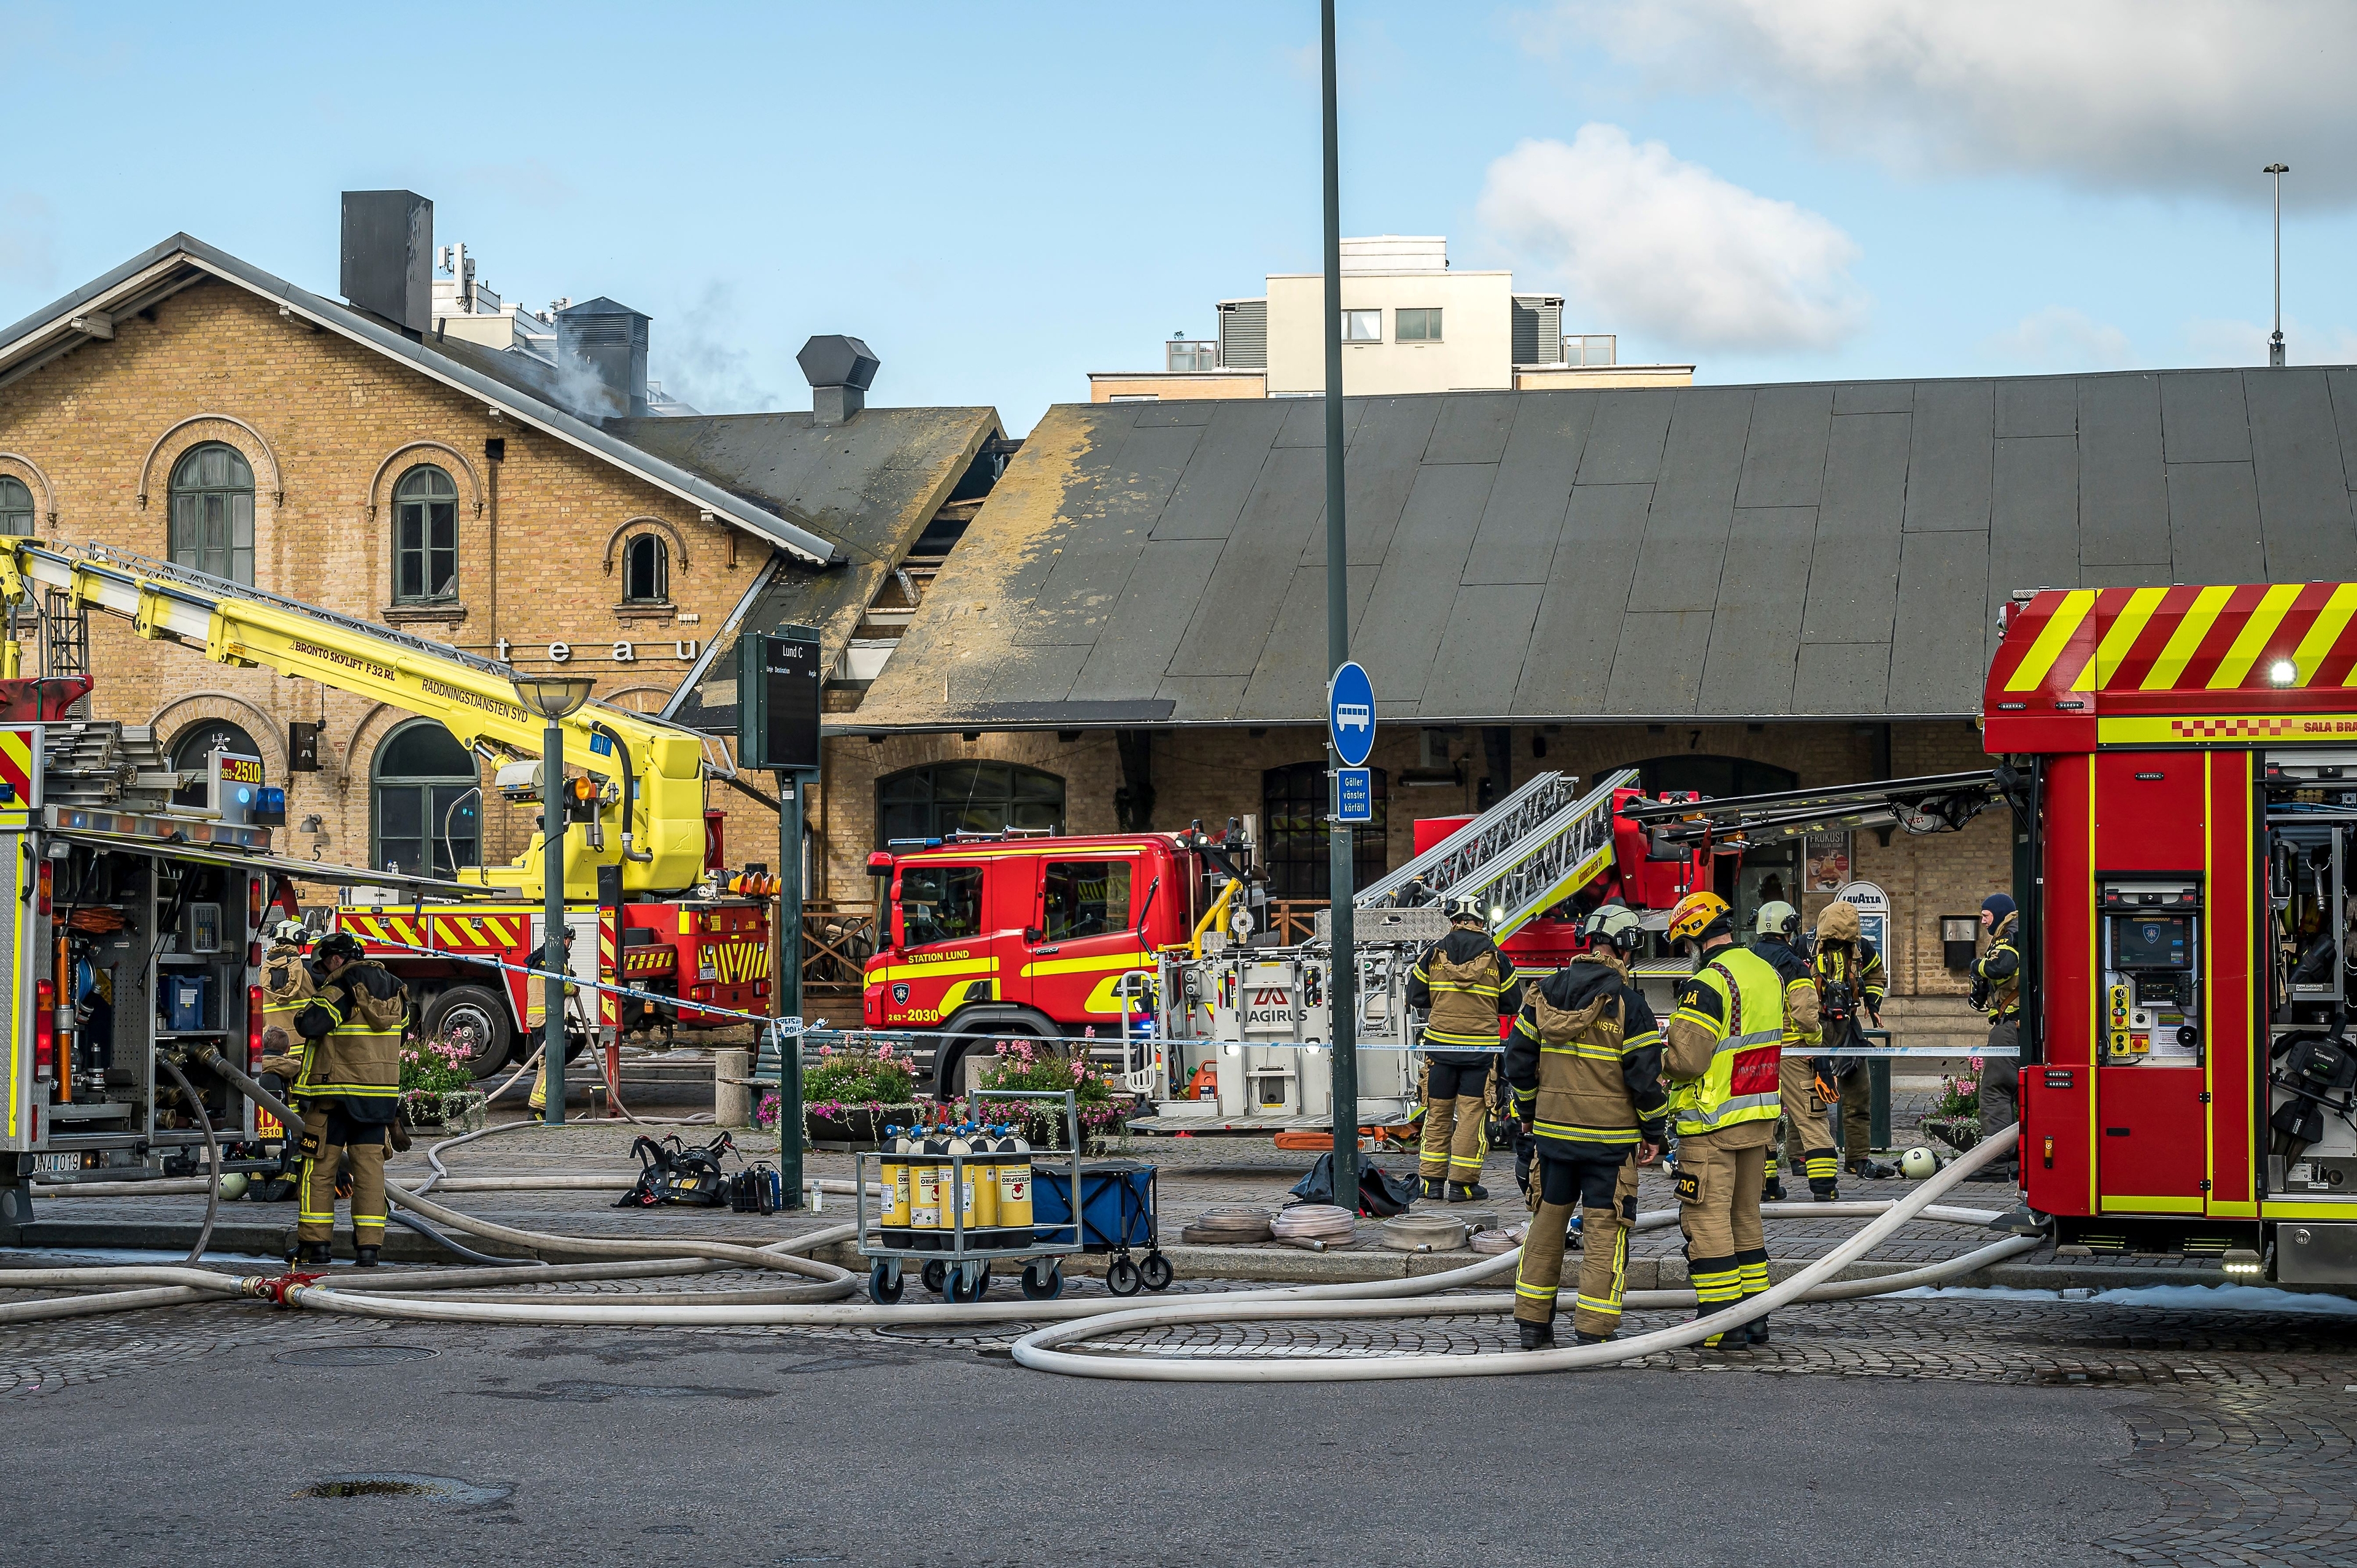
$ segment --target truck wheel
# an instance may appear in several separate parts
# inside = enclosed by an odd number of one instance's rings
[[[485,987],[458,984],[440,992],[427,1001],[420,1024],[423,1036],[459,1047],[466,1054],[466,1064],[478,1080],[490,1077],[508,1061],[513,1041],[506,998]]]

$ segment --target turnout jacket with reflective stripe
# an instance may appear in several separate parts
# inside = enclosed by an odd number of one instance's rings
[[[1485,932],[1458,928],[1427,949],[1409,974],[1405,994],[1406,1005],[1430,1012],[1422,1035],[1423,1046],[1447,1062],[1451,1050],[1464,1051],[1485,1047],[1492,1051],[1500,1043],[1499,1021],[1514,1015],[1520,1006],[1522,987],[1512,961]],[[1490,1058],[1487,1055],[1467,1055],[1463,1065],[1480,1065]]]
[[[1784,1029],[1782,977],[1760,955],[1730,944],[1713,949],[1678,991],[1678,1004],[1668,1027],[1663,1059],[1676,1129],[1682,1139],[1753,1122],[1772,1122],[1781,1112],[1780,1067]]]
[[[1582,959],[1527,988],[1527,1000],[1508,1039],[1504,1068],[1518,1117],[1527,1120],[1542,1151],[1562,1158],[1617,1158],[1641,1141],[1660,1144],[1667,1097],[1659,1080],[1663,1036],[1651,1007],[1618,965],[1600,959]]]
[[[284,943],[274,946],[265,956],[263,976],[264,987],[263,1026],[264,1032],[274,1026],[283,1029],[288,1038],[284,1055],[264,1058],[264,1070],[281,1071],[291,1081],[298,1079],[312,1053],[310,1043],[303,1039],[296,1026],[297,1015],[308,1006],[317,991],[316,975],[297,947]]]
[[[296,1027],[306,1042],[305,1068],[296,1091],[312,1100],[342,1100],[347,1116],[364,1122],[393,1121],[400,1092],[400,1050],[407,1013],[406,992],[401,983],[373,961],[350,962],[320,982],[316,993],[296,1018]]]
[[[1973,973],[1986,985],[1986,999],[1983,1008],[1992,1019],[2001,1021],[2018,1018],[2021,961],[2017,931],[2018,910],[2007,915],[1995,929],[1989,948],[1973,966]]]
[[[1820,993],[1811,964],[1791,943],[1775,937],[1761,937],[1751,950],[1776,970],[1783,983],[1784,1023],[1782,1043],[1785,1047],[1807,1049],[1820,1043]]]

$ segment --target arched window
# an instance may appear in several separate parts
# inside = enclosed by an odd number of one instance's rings
[[[634,604],[660,604],[669,601],[667,549],[662,538],[651,532],[632,538],[624,548],[624,602]]]
[[[372,776],[372,865],[449,876],[458,868],[479,864],[479,796],[476,759],[443,725],[422,718],[396,727],[377,749]]]
[[[202,776],[211,753],[217,749],[239,755],[264,758],[266,767],[267,757],[247,731],[226,720],[207,720],[184,732],[172,746],[168,758],[175,771],[199,775],[196,780],[175,792],[175,803],[202,807],[208,804],[208,780]]]
[[[394,489],[394,601],[403,605],[449,601],[457,596],[457,489],[451,476],[439,467],[422,464],[404,472]]]
[[[1326,898],[1331,895],[1329,779],[1323,763],[1311,761],[1263,771],[1264,838],[1271,893],[1281,897]],[[1372,768],[1372,821],[1353,830],[1353,884],[1362,887],[1386,871],[1387,772],[1381,768]]]
[[[955,761],[926,765],[890,775],[877,783],[878,848],[895,840],[940,839],[953,832],[992,832],[1012,828],[1048,831],[1060,827],[1064,818],[1065,781],[1057,775],[1024,766],[992,761]]]
[[[1788,768],[1747,758],[1696,753],[1674,753],[1637,762],[1642,789],[1651,796],[1666,791],[1693,791],[1717,798],[1776,792],[1798,788],[1798,775]],[[1736,856],[1713,857],[1714,890],[1730,902],[1738,933],[1749,933],[1760,905],[1777,901],[1801,906],[1803,840],[1755,846]]]
[[[253,583],[254,513],[253,476],[245,457],[234,448],[221,443],[207,443],[191,449],[176,464],[170,483],[169,548],[173,563],[249,585]]]
[[[0,475],[0,535],[29,535],[36,532],[34,499],[30,489],[22,480],[11,476]]]

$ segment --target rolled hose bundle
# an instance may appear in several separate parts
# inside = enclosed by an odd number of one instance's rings
[[[1409,1251],[1452,1251],[1464,1248],[1469,1236],[1466,1221],[1446,1214],[1422,1214],[1408,1212],[1387,1219],[1378,1228],[1381,1245],[1395,1250]]]
[[[1273,1211],[1265,1207],[1243,1205],[1219,1205],[1207,1209],[1182,1230],[1181,1241],[1190,1244],[1221,1245],[1252,1244],[1271,1240]]]
[[[1271,1221],[1271,1233],[1275,1240],[1326,1242],[1351,1238],[1355,1228],[1355,1215],[1350,1210],[1335,1205],[1298,1204],[1283,1208]]]

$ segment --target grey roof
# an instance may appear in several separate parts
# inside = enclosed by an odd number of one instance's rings
[[[488,373],[487,352],[452,353],[436,340],[414,341],[373,318],[289,284],[187,234],[180,232],[0,332],[0,384],[89,339],[70,325],[73,317],[93,308],[127,313],[189,282],[188,271],[210,275],[279,302],[285,309],[500,407],[504,413],[604,459],[726,521],[822,566],[838,557],[837,543],[570,413],[513,379]]]
[[[1351,400],[1347,406],[1352,653],[1369,668],[1384,718],[1412,722],[1956,717],[1976,713],[1998,605],[2018,588],[2357,579],[2350,489],[2357,469],[2357,369],[2290,369],[1940,381],[1441,394]],[[1325,654],[1322,402],[1280,400],[1059,405],[1043,417],[933,585],[922,611],[846,729],[1322,722]]]
[[[863,410],[841,425],[818,425],[810,413],[652,417],[608,421],[608,431],[693,470],[837,543],[837,568],[826,572],[777,571],[765,575],[756,592],[709,640],[709,655],[693,671],[666,714],[698,728],[731,732],[735,724],[733,648],[739,630],[773,631],[787,624],[816,627],[829,655],[842,649],[879,589],[1000,430],[996,413],[986,407]]]

